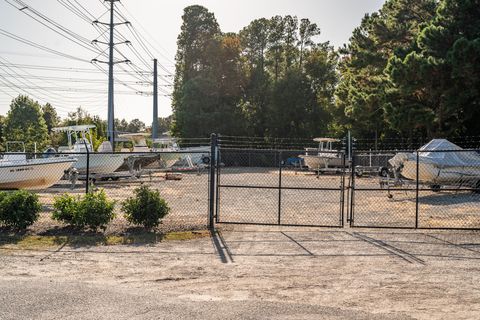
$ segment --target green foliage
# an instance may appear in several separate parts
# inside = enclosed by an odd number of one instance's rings
[[[394,127],[403,133],[405,129],[399,126],[400,121],[409,117],[399,115],[395,109],[399,107],[411,113],[415,113],[414,119],[410,119],[410,123],[418,123],[421,129],[429,136],[458,136],[463,134],[474,135],[480,134],[480,130],[477,122],[480,115],[480,35],[480,1],[463,1],[443,0],[439,4],[435,17],[421,29],[417,37],[415,46],[404,56],[397,54],[391,60],[386,70],[392,82],[392,95],[402,98],[398,100],[391,99],[392,106],[389,110],[389,118]]]
[[[186,7],[183,19],[182,31],[178,38],[178,45],[175,84],[173,98],[174,123],[171,130],[174,135],[182,137],[205,137],[214,131],[226,135],[244,135],[267,136],[292,134],[307,137],[325,132],[331,117],[330,113],[334,102],[333,95],[337,77],[335,69],[338,57],[327,43],[316,43],[315,38],[320,32],[318,26],[307,19],[298,20],[295,16],[276,16],[270,19],[263,18],[254,20],[237,34],[222,34],[212,13],[200,6]]]
[[[130,197],[122,203],[122,209],[125,213],[125,217],[131,224],[142,225],[147,229],[151,229],[158,226],[161,219],[165,217],[169,213],[170,209],[164,199],[160,197],[158,190],[151,190],[148,186],[144,185],[134,190],[135,197]]]
[[[169,132],[171,129],[173,118],[172,116],[167,116],[169,117],[159,117],[158,120],[158,134],[161,135],[164,133]]]
[[[336,91],[336,102],[339,112],[335,112],[335,118],[336,126],[351,129],[356,136],[372,138],[386,134],[392,129],[396,131],[395,123],[406,123],[401,121],[396,121],[395,117],[400,116],[401,110],[409,110],[408,106],[403,109],[402,102],[398,103],[398,92],[395,93],[388,76],[384,71],[390,58],[395,54],[404,57],[408,51],[415,47],[415,39],[422,26],[430,21],[434,15],[436,2],[432,0],[387,0],[379,12],[367,15],[363,19],[360,26],[354,30],[347,46],[341,50],[343,56],[339,68],[341,75],[341,80]],[[400,118],[407,119],[413,115],[404,115]],[[411,128],[414,124],[409,122],[405,124]],[[396,112],[395,116],[391,116],[392,109]]]
[[[53,205],[54,209],[52,213],[52,219],[66,223],[66,224],[75,225],[77,220],[78,208],[79,199],[75,197],[68,194],[66,194],[59,196],[55,197]]]
[[[21,190],[22,191],[8,192],[0,192],[0,221],[3,225],[17,229],[25,229],[37,221],[42,207],[39,202],[38,196],[27,191]]]
[[[115,202],[108,200],[103,189],[99,191],[87,193],[83,198],[79,197],[77,198],[66,194],[55,198],[54,203],[54,210],[52,214],[52,218],[78,228],[87,228],[93,230],[95,230],[99,228],[105,230],[108,223],[112,221],[115,218],[114,209]]]
[[[47,126],[48,132],[50,135],[52,128],[57,126],[60,120],[60,119],[57,114],[56,110],[51,104],[47,103],[46,105],[41,107],[43,117]]]
[[[27,96],[19,95],[18,97],[12,100],[4,125],[4,141],[22,141],[26,144],[27,151],[34,151],[34,143],[37,143],[37,150],[42,150],[48,145],[48,129],[44,119],[40,105],[28,97]]]

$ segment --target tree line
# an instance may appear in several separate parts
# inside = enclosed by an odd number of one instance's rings
[[[456,137],[464,135],[480,135],[480,127],[474,122],[480,117],[480,0],[387,0],[380,11],[365,15],[346,45],[336,50],[327,42],[315,41],[321,30],[314,22],[288,15],[257,19],[237,33],[222,33],[213,13],[204,7],[196,5],[185,8],[182,27],[177,42],[176,67],[173,100],[173,120],[171,129],[174,135],[185,137],[207,136],[212,132],[235,136],[286,137],[304,138],[324,135],[343,136],[349,129],[358,138],[417,137]]]
[[[204,7],[195,4],[184,9],[183,22],[177,43],[176,63],[171,117],[158,119],[160,134],[168,131],[176,137],[208,137],[212,132],[233,136],[311,138],[318,136],[332,136],[343,137],[349,130],[357,138],[380,140],[399,137],[424,140],[436,137],[480,136],[480,127],[476,122],[480,117],[480,0],[387,0],[378,12],[366,14],[345,45],[335,50],[328,42],[317,42],[320,29],[316,23],[290,15],[256,19],[237,33],[222,33],[214,14]],[[49,145],[56,146],[66,143],[64,136],[52,134],[51,127],[79,124],[95,124],[94,145],[106,140],[106,121],[79,108],[61,120],[51,104],[41,105],[26,96],[20,95],[11,102],[9,114],[0,117],[0,141],[21,140],[32,146],[35,141],[39,150]],[[149,131],[150,127],[137,119],[130,121],[115,119],[116,132],[134,132]]]
[[[101,119],[98,115],[91,115],[85,109],[78,107],[75,111],[68,113],[67,117],[63,119],[59,117],[54,107],[49,103],[42,105],[25,95],[20,95],[11,101],[9,112],[4,116],[0,116],[0,150],[6,151],[6,142],[11,141],[24,141],[27,152],[32,152],[36,143],[37,152],[42,152],[48,147],[56,147],[67,144],[67,138],[65,134],[52,132],[52,128],[62,126],[67,126],[88,124],[95,125],[95,129],[92,132],[92,138],[95,149],[103,142],[107,140],[106,132],[107,124],[106,120]],[[123,119],[115,119],[115,128],[117,133],[134,132],[150,132],[152,128],[136,118],[130,121]],[[163,133],[168,131],[170,126],[171,117],[158,119],[159,125],[159,132]]]

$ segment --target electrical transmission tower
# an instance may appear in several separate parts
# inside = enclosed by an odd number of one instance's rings
[[[103,61],[96,59],[92,59],[92,63],[101,63],[108,64],[109,69],[108,98],[108,111],[107,134],[108,139],[112,145],[112,148],[114,148],[115,137],[114,116],[114,84],[113,69],[115,64],[124,63],[130,63],[130,60],[114,61],[114,56],[113,52],[116,45],[123,44],[130,44],[130,41],[127,40],[122,42],[116,43],[114,41],[114,27],[119,25],[126,24],[130,24],[129,21],[120,22],[116,23],[114,21],[115,7],[115,3],[121,0],[103,0],[110,3],[110,19],[109,23],[101,22],[97,20],[93,21],[94,24],[101,24],[109,27],[110,34],[109,37],[109,42],[105,42],[97,40],[93,40],[92,43],[96,44],[100,43],[109,46],[109,61]]]

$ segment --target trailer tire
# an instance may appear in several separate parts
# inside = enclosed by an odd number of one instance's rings
[[[385,177],[385,178],[389,176],[389,171],[387,167],[384,167],[380,168],[379,172],[379,176],[381,177]]]
[[[436,184],[435,185],[431,185],[430,187],[433,192],[439,192],[441,188],[441,186]]]
[[[210,164],[210,157],[208,156],[203,156],[201,160],[203,164],[207,165]]]

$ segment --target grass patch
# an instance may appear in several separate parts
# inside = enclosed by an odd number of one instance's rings
[[[206,230],[201,230],[199,231],[193,231],[177,232],[173,232],[165,234],[162,240],[168,240],[166,241],[173,240],[191,240],[200,238],[209,237],[210,235],[210,231]]]
[[[91,235],[56,235],[52,236],[48,235],[0,235],[0,248],[7,249],[23,249],[27,250],[55,248],[64,245],[72,247],[112,246],[115,245],[143,245],[152,244],[163,241],[183,241],[197,239],[211,236],[208,230],[201,230],[199,231],[171,232],[172,233],[160,234],[147,232],[124,235],[109,235],[107,236],[99,234]]]

